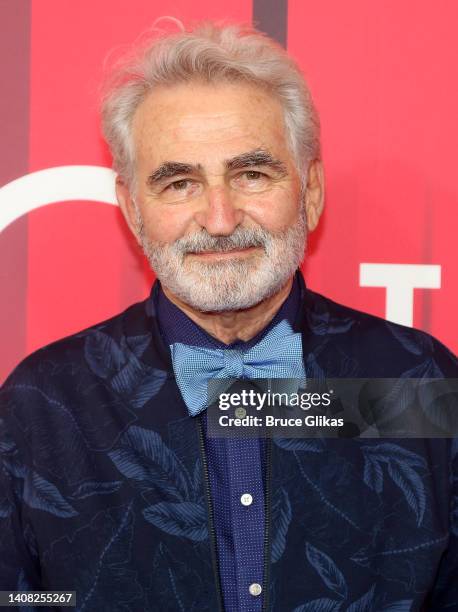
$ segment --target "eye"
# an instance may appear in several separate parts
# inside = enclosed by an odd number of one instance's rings
[[[190,184],[192,182],[188,179],[182,179],[175,181],[170,184],[164,189],[168,189],[176,191],[180,191],[185,190]]]
[[[237,189],[247,192],[252,193],[264,191],[266,189],[271,185],[270,176],[261,171],[252,169],[254,170],[245,170],[240,172],[234,179],[233,185]]]
[[[256,180],[261,178],[266,175],[258,171],[250,170],[251,171],[246,171],[243,173],[248,180]]]

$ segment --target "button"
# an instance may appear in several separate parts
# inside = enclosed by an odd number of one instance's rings
[[[252,583],[249,587],[249,591],[251,595],[255,596],[259,596],[261,594],[262,590],[262,588],[260,584],[258,583]]]
[[[236,417],[241,419],[245,417],[246,415],[246,411],[244,408],[240,407],[237,407],[235,411],[235,415]]]
[[[253,500],[252,494],[246,493],[242,495],[240,499],[241,503],[245,506],[249,506],[252,504]]]

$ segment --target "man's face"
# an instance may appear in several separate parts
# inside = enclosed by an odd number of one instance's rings
[[[259,88],[242,84],[211,84],[192,83],[158,88],[143,101],[135,114],[133,125],[136,170],[135,219],[131,222],[158,277],[166,288],[194,308],[204,311],[235,310],[250,307],[276,292],[287,282],[302,259],[306,234],[304,206],[301,196],[301,180],[287,142],[281,106],[277,100]]]

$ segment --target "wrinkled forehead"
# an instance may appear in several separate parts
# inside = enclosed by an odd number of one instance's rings
[[[205,164],[211,162],[215,163],[253,149],[260,148],[269,150],[276,156],[289,154],[282,106],[274,96],[256,86],[238,83],[216,84],[190,83],[170,86],[161,86],[149,93],[137,109],[133,120],[132,131],[135,156],[139,165],[159,163],[170,159]]]

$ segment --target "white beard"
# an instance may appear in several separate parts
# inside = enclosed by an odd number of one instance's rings
[[[229,236],[213,236],[203,229],[199,233],[182,238],[171,244],[149,240],[145,235],[143,223],[137,208],[138,231],[144,252],[154,272],[162,284],[185,303],[202,312],[212,312],[235,311],[249,308],[274,295],[284,286],[301,264],[306,246],[307,230],[305,212],[301,205],[299,219],[286,230],[274,234],[266,231],[262,227],[248,228],[239,227]],[[188,252],[220,251],[224,252],[238,248],[246,248],[251,246],[262,247],[262,252],[257,251],[246,257],[207,262],[186,258]]]

